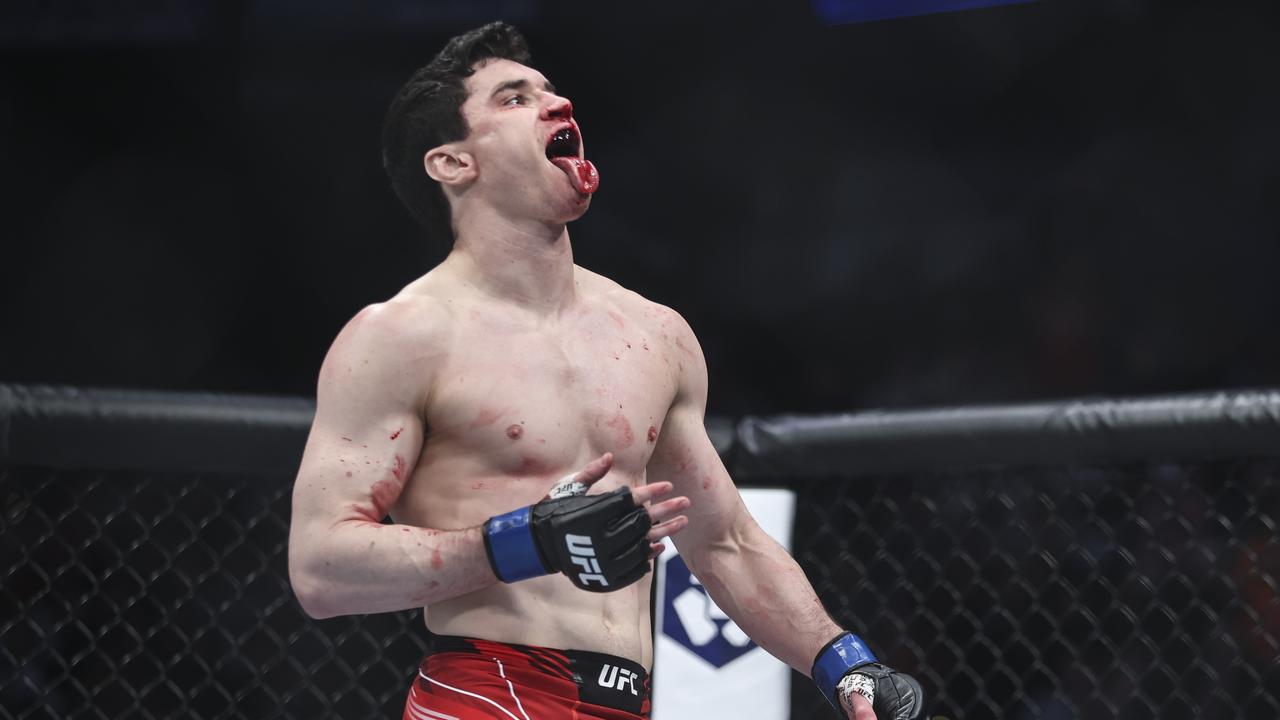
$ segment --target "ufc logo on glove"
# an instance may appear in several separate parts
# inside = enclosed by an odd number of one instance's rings
[[[574,565],[581,567],[585,571],[578,574],[579,584],[584,586],[591,582],[598,582],[602,587],[606,587],[610,584],[601,573],[600,565],[595,558],[595,551],[590,537],[572,534],[566,534],[565,540]]]

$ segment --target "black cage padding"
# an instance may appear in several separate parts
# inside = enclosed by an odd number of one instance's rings
[[[1211,393],[1143,399],[1073,400],[1032,404],[811,416],[745,417],[733,426],[723,418],[708,418],[707,427],[736,479],[748,481],[782,475],[796,477],[973,468],[992,465],[1021,466],[1124,461],[1155,457],[1202,459],[1280,456],[1280,390]],[[135,391],[0,384],[0,461],[53,468],[163,470],[251,475],[294,474],[314,411],[314,402],[300,398]]]
[[[733,467],[735,476],[750,477],[779,474],[795,476],[951,470],[989,466],[1032,466],[1130,461],[1147,458],[1216,459],[1236,457],[1274,457],[1280,455],[1280,390],[1228,392],[1127,400],[1076,400],[1017,405],[812,416],[747,417],[738,424]]]
[[[295,474],[314,411],[314,403],[303,398],[137,391],[40,386],[0,385],[0,462],[53,468],[184,472],[260,476]]]

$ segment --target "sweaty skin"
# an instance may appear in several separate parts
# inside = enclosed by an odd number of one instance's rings
[[[457,241],[446,260],[386,302],[365,308],[339,333],[320,371],[315,419],[296,481],[289,550],[291,581],[304,610],[316,617],[424,608],[432,632],[515,643],[609,653],[651,666],[650,576],[610,594],[584,592],[560,574],[505,584],[493,577],[479,528],[489,517],[537,502],[568,474],[601,493],[626,485],[656,523],[648,535],[654,552],[670,536],[713,598],[759,645],[806,675],[819,648],[839,633],[797,565],[750,517],[705,431],[706,367],[697,339],[680,315],[574,264],[566,224],[585,213],[591,197],[544,155],[548,136],[572,117],[572,107],[534,70],[504,59],[477,64],[462,111],[470,129],[467,139],[428,151],[423,164],[450,200]],[[869,706],[858,706],[849,717],[874,720]]]

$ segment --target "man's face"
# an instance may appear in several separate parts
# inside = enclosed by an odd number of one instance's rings
[[[551,222],[565,222],[582,216],[599,181],[594,168],[585,158],[580,134],[570,101],[556,94],[552,84],[538,71],[508,60],[494,58],[477,65],[476,71],[464,81],[469,94],[461,109],[470,133],[461,144],[475,159],[477,174],[471,192],[478,192],[486,201],[517,219],[526,218]]]

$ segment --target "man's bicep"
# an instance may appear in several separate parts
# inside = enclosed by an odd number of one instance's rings
[[[423,432],[421,421],[411,413],[393,412],[366,415],[366,422],[360,422],[353,416],[323,413],[318,410],[303,456],[295,487],[295,514],[311,515],[331,521],[348,519],[381,521],[398,499],[421,451]]]
[[[427,387],[433,370],[429,348],[415,347],[427,341],[406,331],[415,319],[406,309],[375,305],[365,308],[348,323],[335,339],[321,367],[317,388],[317,423],[337,431],[363,432],[374,423],[383,422],[394,416],[397,421],[406,417],[420,418]]]
[[[687,496],[691,502],[686,514],[690,525],[672,538],[684,554],[727,539],[745,509],[735,486],[707,433],[701,412],[697,408],[677,406],[670,411],[648,466],[648,482],[670,481],[674,485],[673,496]]]
[[[308,445],[308,455],[313,444],[336,453],[362,455],[355,450],[380,448],[419,449],[423,438],[423,411],[415,378],[377,356],[376,350],[370,357],[362,346],[339,348],[335,345],[322,367],[317,389],[317,405]]]
[[[689,324],[674,311],[666,309],[672,340],[672,348],[681,359],[677,390],[648,466],[648,481],[671,481],[674,486],[674,494],[687,496],[692,501],[686,513],[690,525],[672,538],[685,554],[730,540],[732,534],[746,514],[745,507],[707,432],[704,419],[708,390],[708,371],[701,347]]]
[[[333,519],[365,519],[379,522],[397,499],[420,454],[424,436],[421,400],[427,375],[415,373],[416,364],[398,358],[420,356],[397,347],[394,326],[395,316],[378,316],[378,308],[370,308],[357,315],[338,336],[325,359],[317,387],[317,408],[295,487],[295,512]]]

